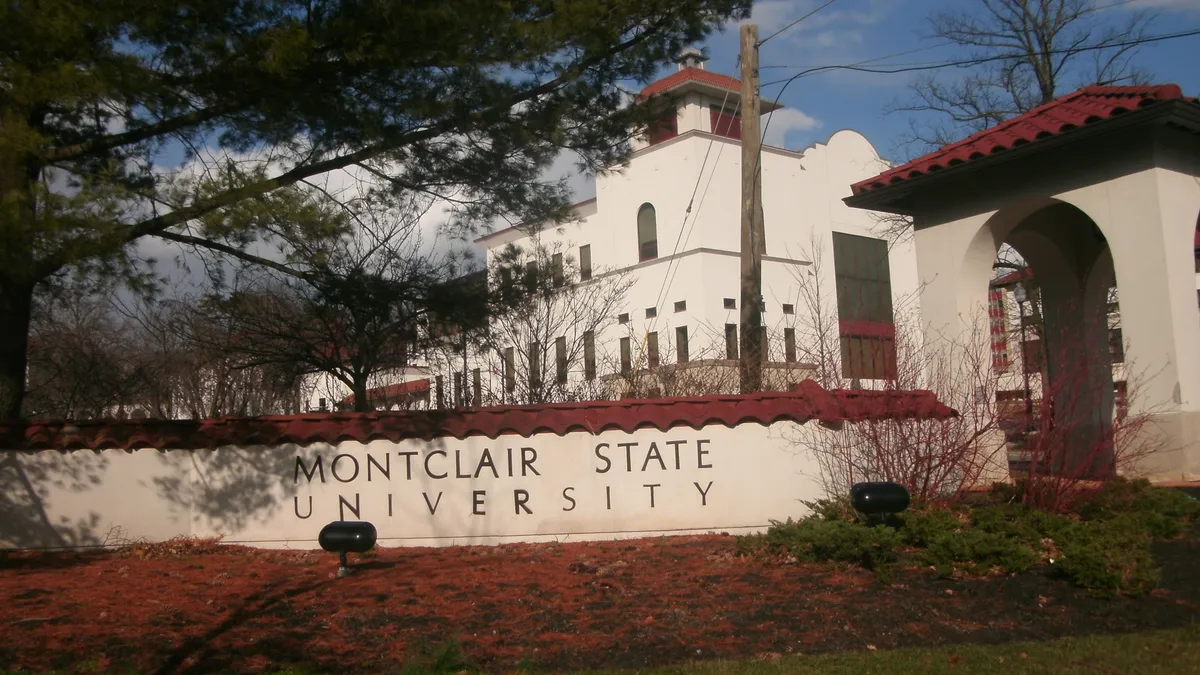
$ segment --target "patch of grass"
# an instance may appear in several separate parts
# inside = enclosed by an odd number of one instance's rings
[[[455,637],[438,644],[430,645],[419,645],[407,659],[401,673],[405,675],[442,675],[464,673],[476,673],[481,671],[467,656],[463,650],[460,642]]]
[[[1100,673],[1186,674],[1200,672],[1200,623],[1183,628],[1130,634],[1106,635],[993,645],[970,645],[932,649],[881,650],[808,656],[790,655],[763,655],[756,659],[710,661],[636,671],[650,675],[685,673],[699,675],[751,675],[785,673],[799,675],[860,675],[873,673],[891,675],[917,675],[947,673],[981,675],[1039,674],[1056,675],[1094,675]],[[589,671],[594,675],[629,671]]]

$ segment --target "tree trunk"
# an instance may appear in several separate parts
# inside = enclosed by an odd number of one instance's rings
[[[6,280],[0,280],[0,423],[20,419],[26,382],[28,338],[32,309],[33,285],[14,284]]]
[[[373,408],[368,398],[367,376],[364,374],[356,374],[353,378],[354,412],[372,412]]]

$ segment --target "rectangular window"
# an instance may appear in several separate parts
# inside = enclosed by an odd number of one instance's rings
[[[785,361],[788,363],[796,363],[796,352],[795,329],[791,327],[786,327],[784,330]]]
[[[596,366],[595,339],[593,331],[588,331],[583,334],[584,350],[584,375],[586,380],[590,381],[595,379],[596,375]]]
[[[674,310],[676,313],[686,311],[686,301],[676,301],[674,304]]]
[[[647,354],[648,364],[650,368],[656,368],[660,365],[659,357],[658,332],[649,332],[647,335]]]
[[[626,324],[629,322],[630,318],[628,313],[622,313],[618,315],[618,320],[619,324]]]
[[[630,337],[622,337],[619,341],[619,345],[621,365],[621,375],[629,375],[632,371],[631,350]]]
[[[886,379],[895,377],[896,368],[895,339],[887,242],[885,240],[834,232],[833,236],[835,273],[843,373],[847,378]]]
[[[736,309],[736,300],[733,298],[724,298],[723,303],[724,309],[731,310]]]
[[[524,282],[528,291],[532,291],[536,289],[538,281],[537,278],[537,265],[536,261],[530,260],[525,264]]]
[[[562,252],[552,253],[552,278],[554,286],[562,286],[565,282],[565,273],[563,256]]]
[[[444,378],[441,374],[435,377],[436,397],[436,406],[439,410],[445,407]]]
[[[462,397],[463,395],[463,388],[462,384],[466,372],[460,373],[456,371],[453,375],[453,387],[454,405],[460,407],[464,405]]]
[[[738,340],[738,325],[733,323],[725,323],[726,359],[734,360],[738,359],[738,353],[739,349]]]
[[[506,392],[511,393],[515,391],[516,385],[515,362],[515,351],[513,347],[509,347],[505,349],[504,360],[504,368],[505,388]]]
[[[657,317],[657,311],[655,307],[645,308],[645,317],[648,319]]]
[[[742,129],[740,115],[723,112],[720,108],[714,106],[710,108],[710,127],[714,135],[740,140],[742,136]]]
[[[473,398],[472,402],[474,406],[482,406],[482,392],[481,371],[478,367],[472,370],[472,388]]]
[[[684,364],[689,361],[688,336],[687,326],[681,326],[676,328],[676,341],[677,363]]]
[[[528,347],[528,355],[529,385],[531,392],[538,390],[541,386],[541,365],[540,344],[536,341],[532,341]]]
[[[782,305],[782,310],[783,314],[788,315],[794,315],[795,311],[794,310],[794,305],[786,303]]]
[[[555,340],[556,362],[556,383],[563,386],[567,383],[568,375],[567,350],[566,337],[560,336]]]
[[[590,280],[592,277],[592,266],[590,245],[581,245],[579,249],[580,281]]]

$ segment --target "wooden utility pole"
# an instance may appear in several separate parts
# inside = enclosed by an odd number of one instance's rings
[[[741,248],[740,359],[739,363],[740,389],[742,393],[762,391],[763,336],[762,321],[761,258],[765,250],[764,216],[762,207],[760,117],[758,58],[758,26],[753,24],[743,24],[740,28],[742,181]]]

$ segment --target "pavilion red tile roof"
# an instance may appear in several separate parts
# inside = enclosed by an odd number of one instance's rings
[[[696,82],[726,90],[736,93],[740,93],[741,82],[736,78],[722,74],[696,68],[689,67],[672,74],[649,84],[641,91],[640,96],[644,98],[663,93],[692,82]]]
[[[134,449],[138,448],[183,449],[260,446],[371,441],[483,436],[493,439],[503,434],[532,435],[536,433],[566,434],[577,431],[595,433],[611,430],[694,428],[717,424],[729,427],[745,423],[766,425],[779,421],[834,423],[888,418],[943,419],[958,414],[927,391],[828,391],[811,381],[804,381],[793,392],[481,408],[457,410],[311,414],[249,418],[225,418],[209,420],[32,421],[0,427],[0,450]]]
[[[1056,136],[1133,111],[1169,101],[1196,101],[1184,97],[1178,84],[1165,84],[1153,86],[1089,86],[1062,97],[952,144],[851,186],[853,194],[857,195],[990,156],[1001,152]]]

